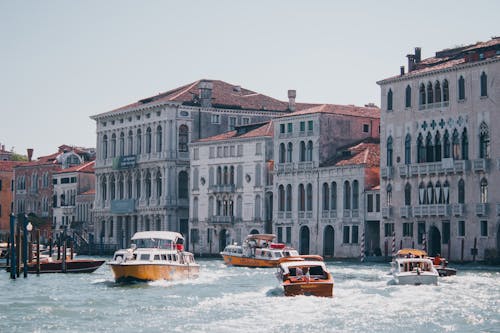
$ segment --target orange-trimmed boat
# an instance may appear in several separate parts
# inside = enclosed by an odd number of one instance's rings
[[[192,278],[197,278],[199,274],[199,265],[195,263],[193,254],[183,250],[184,237],[179,233],[166,231],[145,231],[135,233],[132,239],[133,243],[131,248],[116,251],[113,257],[113,260],[107,263],[111,268],[116,282],[139,281],[170,280],[174,280]]]
[[[273,240],[277,237],[273,234],[252,234],[247,236],[242,245],[236,245],[234,244],[226,246],[224,250],[220,253],[227,265],[249,267],[275,267],[279,264],[281,259],[287,256],[299,257],[298,251],[284,246],[286,245],[282,243],[273,243]]]
[[[284,261],[279,264],[276,276],[284,290],[285,297],[286,296],[308,295],[326,297],[333,297],[333,291],[334,281],[332,275],[327,268],[324,262],[319,260],[306,260],[298,258],[290,261]]]

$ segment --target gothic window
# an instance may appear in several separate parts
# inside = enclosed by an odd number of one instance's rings
[[[110,199],[113,200],[115,199],[115,178],[116,177],[112,176],[110,182]]]
[[[156,188],[157,196],[159,199],[162,195],[162,179],[161,172],[159,171],[157,171],[156,178]]]
[[[352,208],[355,209],[359,209],[359,184],[357,180],[354,180],[352,186]]]
[[[392,166],[393,164],[393,141],[392,136],[389,136],[387,140],[387,166]]]
[[[431,182],[430,181],[427,185],[427,194],[426,192],[427,200],[427,204],[435,204],[435,199],[434,190],[433,186]]]
[[[103,138],[103,145],[102,143],[103,151],[102,158],[105,159],[108,157],[108,139],[107,135],[104,135]]]
[[[437,131],[434,138],[434,151],[435,159],[433,159],[437,162],[441,161],[442,157],[441,148],[442,147],[441,138],[439,131]]]
[[[310,184],[307,184],[306,195],[307,193],[307,211],[312,211],[313,201],[313,197],[312,184],[308,183]]]
[[[443,203],[448,204],[449,204],[449,188],[450,186],[448,181],[447,179],[444,183],[443,187],[443,191],[444,197]]]
[[[216,183],[217,185],[221,185],[222,183],[222,167],[220,166],[217,167]]]
[[[234,178],[235,180],[235,171],[234,166],[230,166],[229,171],[229,184],[234,185],[235,183]],[[261,176],[260,175],[260,165],[256,165],[256,178],[255,183],[256,181],[256,186],[260,186],[260,180]]]
[[[421,133],[420,133],[417,140],[417,159],[418,163],[422,163],[426,162],[426,150],[423,141],[423,137]]]
[[[387,206],[391,206],[392,204],[392,185],[390,184],[388,184],[386,188],[386,200]]]
[[[133,132],[131,129],[128,133],[127,143],[128,151],[127,150],[128,155],[132,155],[133,153]]]
[[[293,150],[293,145],[290,141],[288,144],[287,151],[287,162],[290,163],[292,162]]]
[[[432,140],[432,136],[430,132],[427,134],[426,141],[426,161],[429,162],[434,162],[434,148]]]
[[[257,221],[261,220],[261,199],[260,195],[256,195],[255,198],[255,218]]]
[[[445,130],[444,136],[443,139],[443,158],[450,158],[451,154],[451,144],[449,136],[448,130]]]
[[[328,183],[323,183],[322,191],[323,199],[323,209],[324,211],[329,210],[329,203],[330,199],[329,188]]]
[[[425,85],[423,83],[420,85],[419,94],[419,105],[425,105],[426,103],[426,96]]]
[[[179,147],[179,152],[187,152],[188,150],[188,139],[189,131],[188,126],[183,124],[184,125],[179,126],[178,140],[180,141],[178,143]]]
[[[151,129],[149,126],[146,131],[146,153],[151,153],[152,136]]]
[[[392,111],[393,109],[393,93],[391,89],[389,89],[387,96],[387,109],[388,111]]]
[[[431,104],[434,103],[433,89],[432,84],[431,82],[428,82],[427,89],[427,104]]]
[[[439,81],[436,81],[434,87],[434,100],[436,103],[441,102],[441,89]]]
[[[278,210],[280,211],[284,211],[285,209],[285,195],[284,186],[282,185],[281,184],[278,188]]]
[[[443,204],[444,202],[444,196],[443,189],[442,189],[440,181],[437,181],[435,187],[435,194],[436,200],[435,200],[437,204]]]
[[[453,158],[456,160],[460,159],[460,144],[459,135],[457,129],[454,129],[454,131],[452,137],[452,142]]]
[[[279,153],[279,163],[285,163],[285,159],[286,153],[285,144],[283,143],[280,144]]]
[[[458,183],[458,203],[463,204],[465,203],[465,183],[463,179],[460,179]]]
[[[448,102],[449,100],[449,88],[448,81],[445,79],[443,82],[443,102]]]
[[[345,181],[344,184],[344,209],[349,210],[347,209],[351,209],[351,186],[349,182],[350,181]]]
[[[428,203],[425,186],[423,182],[421,182],[419,186],[419,204],[422,205],[428,204]]]
[[[110,157],[115,157],[116,155],[116,134],[113,133],[112,135],[111,142],[111,146]]]
[[[313,143],[312,141],[308,141],[307,146],[307,151],[306,160],[308,161],[312,161],[313,159]]]
[[[490,142],[488,125],[484,122],[483,121],[480,125],[479,148],[479,158],[489,158],[490,156]]]
[[[299,211],[305,211],[305,189],[303,184],[300,184],[298,188],[298,194],[299,194],[298,198],[299,202]]]
[[[480,79],[480,96],[482,97],[487,96],[487,76],[485,72],[482,72]]]
[[[106,177],[103,177],[102,179],[101,186],[101,190],[102,200],[105,201],[107,200],[107,181]]]
[[[183,171],[182,170],[179,174],[178,179],[178,197],[181,199],[188,199],[188,176],[187,172]]]
[[[151,198],[152,191],[151,184],[151,175],[149,171],[148,171],[146,175],[145,186],[146,186],[145,191],[146,189],[146,197],[147,199]]]
[[[467,130],[468,129],[464,128],[462,134],[461,143],[461,147],[462,159],[464,160],[468,160],[468,139]]]
[[[411,164],[411,138],[410,134],[407,134],[405,140],[405,164]]]
[[[486,179],[484,178],[482,178],[480,182],[480,202],[483,203],[487,203],[488,201],[488,183]]]
[[[163,137],[162,132],[162,127],[160,126],[157,127],[156,136],[156,152],[161,152],[162,150],[162,141]]]
[[[300,148],[299,157],[301,162],[305,161],[306,159],[306,146],[304,141],[301,141],[300,144]]]
[[[136,152],[137,154],[141,154],[142,152],[142,133],[141,129],[139,129],[137,130],[136,141]]]
[[[125,136],[123,132],[120,133],[119,142],[119,156],[123,156],[125,152]]]
[[[410,206],[411,204],[411,187],[410,183],[406,183],[405,188],[405,204],[406,206]]]
[[[410,108],[411,106],[411,89],[410,85],[407,85],[405,95],[405,106],[406,108]]]
[[[459,100],[465,100],[465,81],[463,77],[464,76],[460,76],[459,80],[458,81],[458,94]]]
[[[292,210],[292,187],[289,183],[286,188],[286,211],[291,212]]]
[[[336,182],[332,182],[331,184],[330,195],[331,196],[330,201],[330,209],[332,210],[336,210],[337,208],[337,184]]]

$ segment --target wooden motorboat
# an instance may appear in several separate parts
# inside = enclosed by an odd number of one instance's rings
[[[429,257],[426,251],[417,249],[405,248],[400,250],[396,253],[395,258],[426,258],[431,260],[434,266],[438,273],[440,277],[447,276],[457,275],[457,270],[453,268],[448,267],[448,261],[444,258],[439,256],[439,254],[434,257]]]
[[[91,273],[98,269],[103,263],[104,265],[105,260],[84,259],[61,260],[44,259],[40,261],[40,273]],[[37,262],[35,261],[30,262],[32,263],[28,263],[28,273],[37,273]]]
[[[400,258],[396,257],[391,263],[391,270],[395,283],[400,284],[420,285],[423,284],[437,284],[437,279],[439,275],[431,260],[426,258]]]
[[[327,297],[333,297],[333,292],[334,280],[323,261],[305,260],[297,259],[293,261],[286,261],[279,264],[276,275],[281,284],[284,289],[285,296],[308,295]]]
[[[122,249],[115,252],[112,260],[107,263],[110,267],[113,273],[116,282],[135,281],[174,280],[199,277],[199,265],[195,263],[194,257],[192,253],[183,250],[183,246],[184,238],[180,233],[167,231],[145,231],[135,233],[131,240],[133,243],[131,247],[127,249]]]
[[[224,250],[220,253],[226,264],[232,266],[255,267],[276,267],[284,256],[298,256],[298,252],[291,248],[286,247],[284,243],[273,243],[273,240],[277,237],[273,234],[252,234],[247,236],[242,245],[233,244],[226,246]]]

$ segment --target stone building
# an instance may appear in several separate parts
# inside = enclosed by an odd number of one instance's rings
[[[272,165],[273,133],[272,121],[265,123],[239,126],[234,130],[214,136],[195,141],[190,146],[191,155],[190,222],[191,232],[190,247],[196,253],[212,254],[221,252],[227,244],[235,242],[240,244],[249,233],[272,233],[272,171],[268,166]]]
[[[14,167],[21,164],[26,162],[6,161],[1,160],[0,163],[0,241],[6,240],[10,231],[10,213],[14,212],[14,203],[13,199],[14,183]]]
[[[273,190],[274,196],[273,230],[278,235],[278,240],[297,248],[301,254],[316,253],[326,256],[345,257],[358,257],[360,253],[360,235],[365,231],[365,205],[364,198],[365,190],[372,190],[378,183],[378,174],[379,152],[378,147],[379,129],[379,109],[374,106],[361,107],[336,105],[321,105],[274,119],[274,140],[273,144],[274,162]]]
[[[179,231],[189,238],[189,171],[190,159],[188,147],[190,142],[232,130],[237,126],[267,121],[271,118],[311,106],[295,102],[295,91],[289,91],[289,102],[283,102],[241,87],[216,80],[200,80],[178,88],[143,99],[129,105],[90,117],[96,121],[97,133],[97,158],[95,167],[96,179],[96,197],[93,211],[96,230],[103,243],[122,247],[128,245],[130,237],[135,231],[152,230],[164,230]]]
[[[381,194],[385,241],[395,238],[396,247],[426,247],[431,256],[439,253],[451,260],[470,260],[483,259],[493,255],[500,247],[499,217],[500,213],[500,188],[498,184],[500,173],[500,136],[495,134],[494,126],[500,122],[500,38],[496,37],[488,41],[440,51],[433,57],[422,59],[420,48],[415,48],[415,53],[408,55],[408,73],[402,65],[399,75],[378,82],[381,89]]]

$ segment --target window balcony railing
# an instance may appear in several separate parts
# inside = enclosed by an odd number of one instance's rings
[[[392,213],[393,207],[391,206],[387,206],[389,207],[382,207],[381,211],[382,217],[387,219],[388,218],[392,217]]]
[[[450,209],[449,205],[445,204],[431,204],[429,205],[421,205],[413,206],[412,209],[413,215],[414,217],[435,216],[450,216]]]
[[[297,163],[299,164],[298,165],[297,164],[298,170],[309,170],[313,168],[314,166],[314,162],[312,161],[302,161]]]
[[[439,108],[444,108],[449,106],[449,101],[442,101],[444,102],[440,102],[421,104],[419,106],[419,110],[427,110]]]
[[[404,178],[408,176],[409,174],[409,165],[401,165],[397,168],[399,169],[399,173],[400,177]]]
[[[407,218],[411,217],[411,206],[403,206],[405,207],[400,207],[400,216],[403,218]]]
[[[210,190],[214,193],[234,193],[235,191],[235,185],[233,184],[217,184],[209,186],[209,190]]]
[[[351,211],[350,209],[344,209],[343,212],[343,216],[344,218],[348,218],[351,217],[352,212]]]
[[[208,220],[212,223],[230,224],[234,223],[234,216],[213,216]]]
[[[477,159],[473,161],[473,171],[476,172],[486,172],[489,166],[489,159],[484,159],[484,158],[482,159]]]
[[[305,211],[299,211],[298,214],[299,219],[300,218],[304,218],[305,216]]]
[[[292,217],[292,212],[290,211],[286,211],[285,216],[287,219],[291,219]]]
[[[331,211],[330,209],[330,218],[336,218],[337,216],[337,211],[336,209],[332,209]]]
[[[276,171],[279,173],[286,173],[293,172],[294,166],[294,164],[292,163],[278,163],[276,166]]]
[[[285,214],[284,213],[286,212],[282,211],[278,211],[277,215],[278,219],[283,219]]]
[[[331,213],[327,210],[323,210],[322,213],[322,218],[328,218],[330,217],[329,213]]]
[[[391,179],[393,178],[394,168],[393,166],[388,166],[380,169],[382,179]]]
[[[359,209],[352,209],[352,217],[359,217]]]
[[[477,203],[476,206],[476,215],[479,216],[486,216],[488,213],[488,204],[486,203]]]
[[[457,203],[452,205],[452,214],[455,216],[463,216],[465,212],[465,205],[463,204]]]
[[[307,211],[306,214],[306,218],[310,218],[308,219],[312,218],[313,213],[311,212],[313,211]]]

